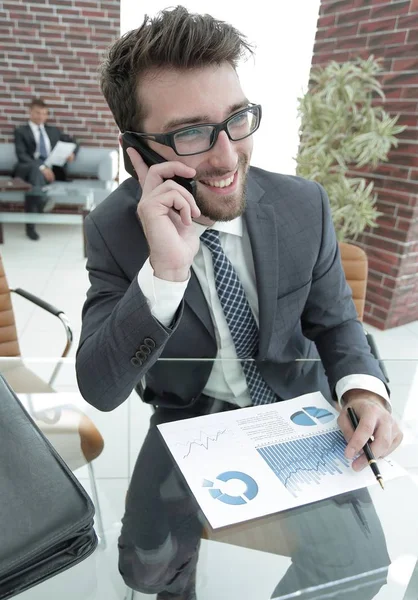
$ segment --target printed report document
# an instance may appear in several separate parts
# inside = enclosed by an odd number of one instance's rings
[[[377,483],[370,467],[356,473],[344,453],[346,442],[337,423],[338,413],[320,393],[316,392],[278,403],[235,410],[163,424],[158,427],[171,453],[210,524],[214,529],[296,507]],[[377,461],[384,481],[406,474],[404,470],[388,458]]]

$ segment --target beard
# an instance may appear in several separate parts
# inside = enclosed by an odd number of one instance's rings
[[[233,193],[229,195],[217,196],[206,189],[200,190],[198,189],[196,195],[196,203],[201,212],[202,217],[206,217],[212,221],[230,221],[243,214],[246,206],[246,184],[249,166],[249,157],[241,153],[238,159],[237,169],[240,182],[237,190]],[[211,177],[220,177],[227,173],[219,171],[200,173],[196,175],[195,179],[208,179]]]

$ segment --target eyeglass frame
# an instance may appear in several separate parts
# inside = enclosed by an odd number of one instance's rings
[[[124,133],[130,134],[137,138],[150,140],[172,148],[175,153],[179,156],[192,156],[204,153],[212,149],[216,142],[221,131],[225,131],[230,141],[240,141],[247,138],[257,131],[260,125],[262,116],[262,109],[261,105],[251,103],[249,106],[235,113],[220,123],[200,123],[180,128],[166,134],[158,133],[142,133],[131,131],[125,131]],[[197,127],[213,127],[214,129],[212,135],[213,139],[209,147],[205,150],[188,154],[181,154],[176,151],[174,137],[177,133],[188,131]],[[251,109],[257,109],[258,113],[258,120],[256,128],[248,134],[237,140],[232,139],[227,128],[229,122],[237,116],[250,110]]]

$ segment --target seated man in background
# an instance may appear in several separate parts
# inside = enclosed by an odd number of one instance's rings
[[[49,167],[44,163],[58,141],[71,142],[76,143],[74,139],[68,135],[63,133],[56,127],[45,124],[48,117],[48,107],[42,99],[35,98],[31,102],[29,108],[29,120],[28,124],[15,128],[15,148],[18,161],[14,168],[13,177],[19,177],[32,185],[32,190],[25,195],[25,211],[29,213],[42,213],[46,202],[44,190],[45,185],[52,183],[56,180],[66,181],[66,168],[57,166]],[[35,229],[34,224],[26,224],[26,234],[32,240],[39,240],[39,235]],[[67,158],[67,163],[71,163],[74,159],[78,149]]]

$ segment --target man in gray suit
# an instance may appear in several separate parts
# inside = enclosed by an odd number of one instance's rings
[[[176,514],[162,501],[161,490],[172,469],[171,460],[154,449],[156,423],[258,404],[280,401],[318,390],[342,407],[338,423],[349,442],[346,455],[353,458],[373,433],[373,450],[378,457],[388,454],[400,443],[402,435],[391,413],[385,379],[367,344],[344,277],[326,193],[319,184],[250,167],[253,137],[261,121],[261,108],[246,99],[235,70],[242,53],[251,50],[241,34],[228,24],[178,8],[160,14],[119,39],[111,48],[102,66],[101,87],[126,144],[136,177],[123,182],[86,220],[90,288],[83,311],[83,325],[77,357],[77,375],[82,396],[99,409],[109,411],[121,404],[136,387],[143,400],[155,407],[149,434],[138,459],[129,491],[120,544],[120,571],[131,587],[148,593],[159,592],[158,599],[194,598],[194,579],[199,533],[193,518],[188,524],[186,537],[176,530]],[[132,146],[156,152],[165,160],[149,167]],[[345,409],[349,405],[356,409],[361,424],[353,436]],[[366,466],[364,455],[353,461],[355,470]],[[159,358],[187,360],[157,362]],[[295,362],[319,357],[321,361]],[[238,359],[234,361],[197,359]]]
[[[48,108],[45,102],[39,98],[34,98],[29,105],[29,123],[16,128],[14,133],[17,162],[14,168],[13,176],[21,178],[32,185],[32,190],[25,195],[25,211],[29,213],[43,212],[46,202],[46,196],[43,188],[56,180],[66,181],[66,165],[62,167],[56,166],[48,167],[45,162],[51,151],[59,141],[76,143],[74,139],[68,135],[61,132],[59,128],[46,124],[48,116]],[[26,224],[26,234],[31,240],[38,241],[39,235],[35,229],[34,224]],[[73,162],[78,148],[67,158],[67,163]]]

